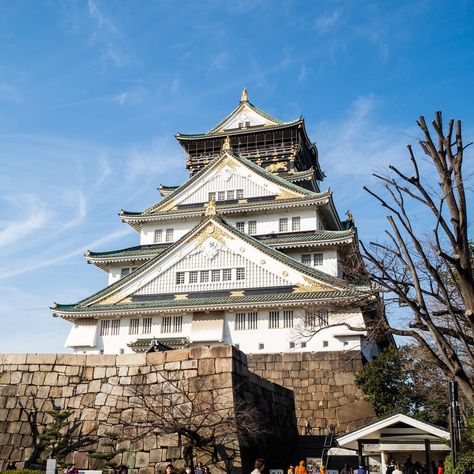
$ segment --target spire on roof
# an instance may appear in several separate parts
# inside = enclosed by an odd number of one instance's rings
[[[231,143],[230,138],[231,137],[227,136],[224,141],[222,147],[221,152],[231,151]]]
[[[246,87],[244,87],[242,92],[240,102],[248,102],[248,95]]]

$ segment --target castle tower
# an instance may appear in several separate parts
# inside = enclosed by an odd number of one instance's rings
[[[177,134],[177,139],[185,151],[190,178],[179,186],[160,186],[162,200],[140,212],[121,211],[121,219],[140,234],[139,246],[103,252],[88,252],[85,259],[108,273],[108,287],[75,304],[55,304],[51,312],[73,324],[66,345],[79,353],[124,353],[147,351],[153,341],[171,347],[203,345],[232,344],[247,353],[316,352],[358,350],[367,359],[378,353],[381,342],[371,336],[368,323],[375,313],[371,305],[374,296],[364,280],[354,276],[352,271],[361,263],[357,248],[357,234],[352,220],[342,222],[334,206],[332,192],[319,190],[324,176],[319,164],[317,148],[308,138],[303,117],[289,122],[282,122],[252,105],[245,88],[237,107],[208,132],[194,135]]]

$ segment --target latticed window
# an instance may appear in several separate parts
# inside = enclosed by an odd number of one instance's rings
[[[180,332],[182,331],[183,321],[183,317],[181,316],[174,316],[173,319],[173,332]]]
[[[291,310],[287,310],[289,311],[283,311],[283,324],[285,328],[292,328],[293,326],[293,311]]]
[[[244,190],[242,189],[237,189],[236,192],[236,199],[243,199],[244,197]]]
[[[225,200],[225,193],[226,195],[225,191],[219,191],[217,195],[217,199],[218,201],[222,201]]]
[[[150,334],[152,329],[152,318],[143,318],[142,323],[142,333],[145,334]]]
[[[279,232],[287,232],[288,230],[288,218],[280,218],[279,221]]]
[[[111,335],[119,335],[120,329],[120,320],[116,319],[115,320],[111,320]]]
[[[184,284],[185,282],[185,272],[177,272],[176,275],[176,283],[177,285]]]
[[[101,321],[100,330],[100,334],[101,336],[105,336],[110,334],[110,320],[103,320]]]
[[[245,268],[237,268],[236,271],[236,280],[244,280],[245,278]]]
[[[248,224],[248,233],[252,235],[257,233],[257,222],[255,221],[249,221]]]
[[[279,328],[280,316],[280,315],[279,311],[271,311],[269,314],[269,327],[270,329],[275,328]]]
[[[246,328],[246,313],[236,313],[235,328],[235,330],[245,330]]]
[[[247,326],[249,330],[256,329],[257,329],[257,312],[249,312],[247,316]]]
[[[223,281],[228,281],[232,280],[232,269],[223,269],[223,274],[222,272],[223,277]]]
[[[154,231],[154,242],[157,243],[161,243],[163,238],[163,231],[162,229],[158,229]]]
[[[326,326],[329,324],[329,315],[328,310],[324,309],[307,309],[305,312],[305,326],[311,328]]]
[[[172,242],[174,239],[174,229],[166,229],[166,242]]]
[[[314,266],[318,266],[323,265],[323,253],[315,253],[313,256],[313,262]]]
[[[243,222],[236,222],[236,226],[237,230],[242,231],[240,232],[245,232],[245,222],[241,221]]]
[[[214,192],[209,192],[208,196],[208,200],[210,201],[212,200],[216,200],[216,193]]]
[[[140,320],[137,318],[133,318],[130,320],[129,333],[130,335],[134,335],[139,333],[139,326]]]
[[[166,316],[162,318],[161,333],[168,333],[172,332],[172,317],[170,316]]]
[[[292,231],[299,231],[301,227],[301,219],[298,215],[298,217],[292,217]]]
[[[198,271],[191,271],[189,274],[189,283],[197,283],[198,281]]]
[[[234,194],[235,194],[234,190],[231,190],[227,191],[227,200],[233,200],[234,198]]]
[[[211,273],[211,281],[214,282],[218,282],[220,281],[221,271],[219,270],[212,270]]]
[[[131,273],[131,268],[122,268],[121,271],[121,278],[125,277],[126,276]]]
[[[304,265],[306,265],[311,266],[312,262],[312,255],[310,254],[304,254],[301,256],[301,260]]]
[[[200,272],[200,282],[203,283],[209,282],[209,271],[207,270]]]

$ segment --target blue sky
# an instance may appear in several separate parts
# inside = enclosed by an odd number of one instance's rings
[[[351,208],[363,239],[380,237],[385,222],[384,213],[360,188],[373,182],[369,174],[391,163],[406,163],[405,144],[417,142],[416,118],[422,113],[431,119],[435,110],[463,120],[465,140],[474,138],[473,80],[474,62],[474,4],[470,1],[286,1],[144,1],[82,0],[0,1],[0,271],[0,352],[62,352],[69,325],[63,320],[52,318],[48,309],[52,302],[73,303],[106,285],[106,273],[84,262],[85,249],[103,250],[137,245],[138,235],[117,218],[119,209],[141,210],[160,198],[155,188],[161,183],[172,185],[185,181],[184,156],[173,134],[207,131],[237,104],[243,85],[247,86],[251,102],[285,121],[304,115],[309,135],[318,143],[322,168],[328,173],[322,188],[332,187],[340,213]],[[465,167],[472,173],[472,159]]]

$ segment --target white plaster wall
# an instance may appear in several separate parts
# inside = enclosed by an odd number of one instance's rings
[[[300,263],[302,254],[315,253],[323,253],[323,265],[311,266],[314,268],[322,271],[330,275],[338,276],[339,272],[338,257],[338,253],[336,249],[325,248],[320,250],[304,251],[300,249],[296,250],[288,250],[284,252],[284,253]]]
[[[146,224],[141,228],[140,237],[140,245],[147,245],[154,244],[154,234],[155,230],[162,229],[163,231],[163,238],[162,243],[166,243],[165,239],[166,235],[166,229],[174,229],[174,241],[178,240],[198,225],[200,221],[199,219],[183,219],[182,221],[176,220],[165,222]]]

